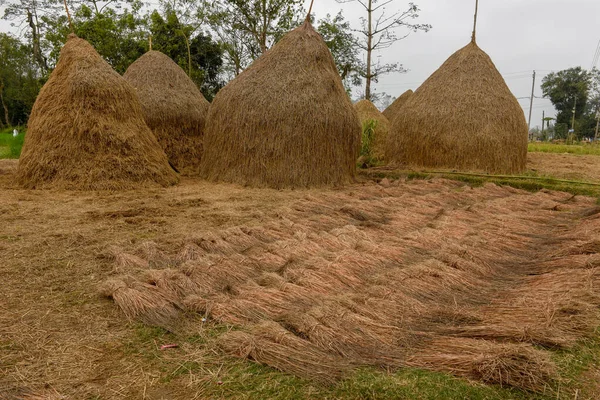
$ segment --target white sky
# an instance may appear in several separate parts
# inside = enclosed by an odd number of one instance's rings
[[[600,0],[480,0],[477,35],[478,45],[489,54],[517,98],[530,96],[532,82],[531,75],[533,70],[538,71],[535,95],[542,97],[540,85],[543,77],[550,72],[577,66],[589,69],[600,38]],[[472,28],[474,8],[474,0],[414,0],[421,10],[418,22],[431,24],[434,28],[428,33],[415,33],[379,54],[382,62],[401,62],[410,72],[403,74],[392,74],[384,77],[374,87],[375,91],[397,96],[409,89],[415,89],[453,53],[469,42]],[[333,0],[315,0],[313,10],[318,20],[328,13],[335,15],[341,9],[354,27],[358,28],[362,9],[357,3],[340,4]],[[535,98],[531,127],[541,125],[542,111],[546,111],[546,116],[555,116],[555,111],[549,100]],[[390,11],[407,8],[408,0],[395,0],[387,6]],[[527,116],[530,99],[519,99]],[[0,31],[7,31],[11,26],[5,21],[0,20]],[[306,0],[306,10],[311,0]]]
[[[538,71],[535,96],[543,96],[540,85],[543,77],[550,72],[577,66],[589,69],[600,38],[600,0],[480,0],[477,33],[477,41],[480,47],[489,54],[516,97],[530,97],[533,70]],[[401,62],[410,72],[403,74],[394,74],[383,77],[375,87],[376,91],[398,96],[406,90],[415,89],[429,76],[452,54],[470,41],[473,22],[475,0],[413,0],[421,10],[418,22],[431,24],[434,28],[427,33],[413,34],[380,54],[382,62]],[[335,14],[343,8],[345,17],[358,27],[362,7],[356,3],[339,4],[334,0],[316,0],[313,9],[318,18],[327,13]],[[546,111],[546,116],[555,116],[556,112],[548,99],[535,99],[531,126],[541,126],[542,111]],[[408,1],[396,0],[388,6],[390,11],[407,8]],[[519,99],[522,105],[528,115],[529,99]]]

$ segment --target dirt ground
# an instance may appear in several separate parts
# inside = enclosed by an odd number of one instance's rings
[[[0,160],[0,274],[4,288],[0,292],[0,398],[149,398],[205,398],[207,386],[226,383],[229,361],[216,349],[235,347],[229,351],[302,376],[302,370],[296,370],[269,350],[277,343],[271,330],[261,337],[268,343],[262,348],[257,336],[265,325],[257,323],[251,306],[238,303],[249,295],[261,309],[294,303],[289,298],[273,304],[262,295],[276,294],[282,279],[300,288],[334,288],[337,295],[350,289],[355,295],[394,299],[387,282],[405,267],[403,256],[413,268],[404,283],[393,281],[409,304],[412,328],[442,336],[445,341],[430,340],[419,358],[398,354],[402,361],[382,363],[392,368],[405,365],[435,369],[485,381],[472,370],[473,357],[463,357],[469,351],[482,352],[481,341],[511,357],[525,354],[529,367],[553,368],[549,357],[537,347],[569,346],[587,332],[594,320],[598,273],[598,212],[595,199],[543,191],[535,194],[489,185],[475,190],[462,183],[443,180],[423,181],[361,182],[346,188],[297,191],[256,190],[230,185],[217,185],[186,177],[173,188],[109,193],[21,190],[13,184],[17,161]],[[181,374],[167,380],[155,353],[139,353],[140,325],[130,322],[114,302],[101,296],[98,290],[108,281],[128,276],[130,281],[146,284],[148,270],[195,270],[207,259],[228,260],[230,269],[256,258],[268,244],[270,253],[283,259],[284,269],[247,268],[238,281],[216,282],[219,286],[210,310],[193,302],[179,309],[203,308],[199,314],[187,316],[183,329],[195,338],[174,351],[176,362],[193,361],[201,366],[194,374]],[[588,157],[534,153],[529,164],[541,174],[574,179],[598,179],[599,173],[586,172]],[[287,320],[279,322],[299,338],[311,342],[307,349],[336,362],[354,358],[335,331],[319,343],[303,330],[302,322]],[[224,345],[208,345],[209,323],[244,329]],[[371,337],[351,337],[364,349],[369,339],[385,342],[391,328],[379,325],[376,315],[358,322],[372,323]],[[413,322],[435,299],[436,292],[444,303],[427,315],[429,326]],[[357,305],[358,297],[346,303],[348,310],[357,307],[346,322],[352,326],[370,304]],[[495,259],[503,259],[502,269],[528,264],[527,268],[498,277],[493,271]],[[486,286],[486,297],[468,301],[485,281],[493,277],[496,286]],[[449,319],[463,321],[466,315],[477,322],[455,323],[452,332],[439,332]],[[322,273],[333,266],[348,274],[334,280]],[[377,364],[381,360],[372,354],[359,354],[362,362]],[[350,263],[363,251],[376,261]],[[444,278],[431,269],[438,265],[453,271]],[[522,291],[539,290],[535,295],[548,301],[537,303]],[[253,234],[264,235],[259,244],[242,241]],[[516,319],[509,324],[494,317],[503,313]],[[371,292],[359,292],[361,279],[368,281]],[[456,259],[443,261],[439,248],[452,248],[446,255]],[[276,282],[247,286],[271,276]],[[320,290],[298,293],[318,299]],[[512,346],[528,348],[522,353],[510,353]],[[197,280],[193,289],[184,295],[201,293]],[[543,261],[533,266],[526,262],[534,256]],[[394,309],[398,325],[404,311]],[[322,265],[310,268],[315,256]],[[320,323],[333,315],[325,313],[320,316]],[[579,169],[579,175],[570,175],[569,168]],[[455,305],[454,314],[441,312]],[[385,315],[385,302],[380,304],[379,311]],[[350,241],[352,249],[337,241]],[[386,265],[387,255],[396,261]],[[521,319],[535,316],[527,324]]]

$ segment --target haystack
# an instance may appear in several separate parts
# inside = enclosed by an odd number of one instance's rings
[[[218,93],[211,106],[207,120],[203,155],[201,163],[201,175],[209,180],[231,182],[260,187],[303,187],[345,184],[353,179],[360,145],[360,125],[356,111],[346,93],[330,52],[322,38],[308,21],[291,32]]]
[[[355,109],[357,110],[359,118],[363,126],[363,132],[366,125],[371,121],[375,121],[376,123],[373,137],[370,144],[370,156],[377,161],[380,161],[384,159],[386,142],[390,127],[390,124],[388,120],[377,108],[373,103],[368,100],[364,99],[355,104]]]
[[[149,51],[132,64],[123,76],[137,91],[142,107],[146,123],[151,128],[168,157],[171,164],[182,172],[192,172],[197,169],[200,162],[205,121],[209,106],[208,102],[194,83],[188,76],[176,63],[163,53],[156,51]]]
[[[413,95],[413,90],[407,90],[383,111],[383,115],[391,122],[394,117],[399,114],[400,110],[404,105],[409,98]]]
[[[41,91],[33,107],[28,126],[28,131],[19,163],[18,178],[20,184],[28,188],[56,187],[85,190],[134,188],[142,186],[171,185],[177,183],[178,177],[169,165],[167,158],[153,134],[144,121],[141,107],[133,88],[102,59],[89,43],[71,34],[61,52],[59,62]]]
[[[488,55],[473,41],[455,53],[407,100],[398,116],[391,121],[392,125],[386,150],[387,161],[429,168],[446,168],[483,171],[493,173],[517,173],[526,169],[527,143],[527,125],[522,109]]]

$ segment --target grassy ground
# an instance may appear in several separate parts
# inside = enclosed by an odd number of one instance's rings
[[[18,159],[20,155],[24,140],[24,134],[22,131],[17,137],[13,137],[12,128],[11,128],[0,131],[0,159]]]
[[[600,144],[571,145],[560,144],[546,143],[530,143],[528,148],[529,152],[559,153],[565,153],[583,155],[600,155]]]

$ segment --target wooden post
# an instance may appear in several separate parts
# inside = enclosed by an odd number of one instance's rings
[[[475,43],[476,41],[476,28],[477,24],[478,8],[478,0],[476,0],[475,14],[474,17],[474,25],[472,35],[472,42]]]

